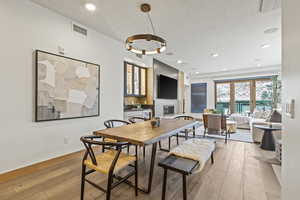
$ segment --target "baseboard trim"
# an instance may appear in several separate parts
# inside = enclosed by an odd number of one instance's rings
[[[56,164],[60,163],[77,156],[78,153],[82,153],[84,151],[83,149],[78,151],[77,151],[60,156],[53,158],[40,162],[24,167],[0,174],[0,183],[6,182],[17,178],[21,176],[24,176],[37,171],[40,170],[44,169]]]

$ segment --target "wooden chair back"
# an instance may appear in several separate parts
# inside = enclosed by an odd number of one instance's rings
[[[207,129],[208,127],[208,114],[203,114],[203,121],[204,129]]]
[[[203,114],[204,129],[215,132],[222,132],[226,130],[226,116],[219,114]]]
[[[103,138],[100,136],[84,136],[80,138],[86,149],[86,151],[83,158],[83,162],[88,158],[86,157],[90,157],[91,160],[94,165],[98,165],[93,147],[94,146],[107,146],[116,147],[117,152],[115,157],[111,165],[112,170],[113,170],[121,152],[123,146],[127,146],[128,144],[128,142],[117,142],[115,143],[105,142],[97,140]]]
[[[175,119],[179,119],[188,120],[194,120],[194,117],[190,116],[179,116],[175,117]]]
[[[149,119],[148,118],[138,117],[132,117],[128,120],[132,123],[135,123],[143,121],[148,121]]]
[[[108,120],[104,122],[104,126],[107,128],[112,128],[116,127],[130,124],[129,122],[122,120]]]

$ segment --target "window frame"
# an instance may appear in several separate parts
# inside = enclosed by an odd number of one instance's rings
[[[235,113],[235,83],[242,82],[250,82],[250,101],[249,99],[250,105],[250,112],[253,113],[255,109],[256,105],[256,81],[271,81],[272,83],[272,77],[261,77],[257,78],[253,78],[239,79],[228,80],[214,81],[214,86],[215,104],[215,110],[217,107],[217,85],[220,84],[230,84],[230,94],[229,109],[230,113]]]

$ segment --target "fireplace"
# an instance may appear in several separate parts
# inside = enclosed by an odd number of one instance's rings
[[[163,108],[163,114],[165,115],[174,114],[175,112],[175,106],[173,105],[164,105]]]

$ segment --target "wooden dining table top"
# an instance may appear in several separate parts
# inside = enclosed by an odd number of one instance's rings
[[[143,146],[155,143],[170,136],[174,135],[188,128],[200,126],[202,124],[198,121],[194,120],[170,119],[161,119],[160,126],[158,127],[152,127],[150,120],[122,126],[95,131],[94,130],[94,135],[101,136],[108,138],[115,139],[119,141],[126,142],[130,142],[130,143]]]

